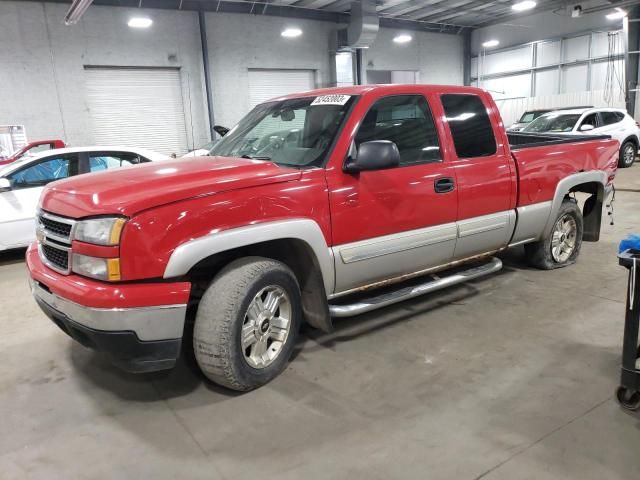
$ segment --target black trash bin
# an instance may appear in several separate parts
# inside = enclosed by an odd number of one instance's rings
[[[628,282],[622,357],[621,377],[620,384],[616,392],[616,397],[622,407],[631,410],[637,410],[640,406],[640,372],[638,359],[640,358],[639,338],[640,322],[640,249],[627,249],[618,255],[620,264],[629,270]]]

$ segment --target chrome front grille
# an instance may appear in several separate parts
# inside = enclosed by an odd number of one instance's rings
[[[66,271],[69,266],[69,252],[53,246],[49,244],[43,244],[41,248],[44,256],[49,263],[57,267],[58,269]]]
[[[37,217],[36,235],[38,240],[38,249],[40,257],[44,264],[52,269],[64,274],[69,274],[71,270],[71,245],[74,228],[76,223],[74,220],[54,215],[47,212],[39,211]]]
[[[69,238],[70,236],[72,225],[64,223],[45,217],[41,215],[39,219],[40,222],[43,226],[46,231],[52,233],[61,237],[62,238]]]

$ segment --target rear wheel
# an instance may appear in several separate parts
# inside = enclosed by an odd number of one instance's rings
[[[620,168],[628,168],[634,163],[637,152],[636,145],[631,141],[627,141],[621,146],[619,156],[619,160],[618,164]]]
[[[538,268],[547,270],[566,266],[575,263],[581,249],[583,230],[583,218],[576,201],[567,197],[563,202],[557,216],[552,229],[545,239],[525,245],[525,253],[530,264]]]
[[[265,384],[277,376],[286,366],[294,347],[302,316],[300,288],[292,271],[284,263],[260,257],[249,257],[232,262],[216,276],[201,299],[196,318],[193,337],[194,353],[199,367],[209,379],[223,386],[240,391],[247,391]]]

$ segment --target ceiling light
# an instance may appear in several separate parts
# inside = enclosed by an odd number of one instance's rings
[[[486,41],[485,42],[481,44],[483,48],[491,48],[499,45],[500,42],[497,40],[494,39]]]
[[[131,17],[128,22],[128,26],[132,28],[149,28],[152,24],[153,23],[152,19],[151,19],[147,17]]]
[[[281,32],[281,36],[287,38],[294,38],[299,36],[302,35],[302,30],[298,28],[286,28]]]
[[[396,36],[393,38],[393,42],[401,44],[410,42],[412,40],[412,36],[408,34],[400,34]]]
[[[617,20],[626,17],[627,13],[623,10],[619,8],[616,8],[616,11],[608,14],[607,13],[606,18],[609,20]]]
[[[519,12],[529,10],[535,8],[537,4],[535,1],[531,0],[524,0],[513,4],[511,8],[515,11]]]

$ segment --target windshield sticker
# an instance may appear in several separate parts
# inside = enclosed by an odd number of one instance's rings
[[[332,94],[334,95],[325,95],[316,97],[310,106],[325,105],[345,105],[350,98],[350,95]]]

